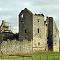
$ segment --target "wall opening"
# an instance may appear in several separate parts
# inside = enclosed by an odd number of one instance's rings
[[[27,30],[25,28],[25,33],[27,33]]]
[[[23,14],[22,13],[21,18],[23,18]]]
[[[38,47],[40,44],[40,42],[38,42]]]
[[[39,18],[38,21],[39,23]]]
[[[38,29],[38,34],[39,32],[39,27]]]

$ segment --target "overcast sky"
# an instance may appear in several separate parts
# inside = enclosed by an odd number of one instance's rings
[[[18,27],[19,29],[18,22],[18,16],[21,10],[25,8],[27,8],[34,13],[42,13],[46,16],[50,16],[54,17],[54,19],[58,27],[59,27],[59,0],[0,0],[0,23],[1,25],[1,21],[4,20],[8,21],[11,25],[12,31],[14,32],[18,32]]]

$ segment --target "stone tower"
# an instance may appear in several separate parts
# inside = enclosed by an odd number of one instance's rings
[[[56,24],[54,20],[53,21],[53,51],[55,52],[59,52],[59,32]]]
[[[47,23],[47,28],[48,32],[47,30],[48,35],[47,40],[48,38],[48,50],[56,52],[60,51],[59,50],[59,33],[58,35],[59,32],[56,24],[53,18],[54,17],[47,17],[47,21],[46,19]]]
[[[44,19],[44,15],[42,14],[36,14],[34,15],[33,16],[33,51],[37,50],[36,51],[38,50],[43,51],[45,51],[46,50],[46,46],[47,42],[45,32]]]
[[[51,50],[52,52],[53,48],[53,18],[51,17],[47,17],[47,22],[48,34],[48,38],[47,36],[48,40],[48,50]]]
[[[25,39],[29,40],[33,39],[33,15],[31,11],[29,11],[26,7],[24,10],[23,9],[19,15],[19,40],[24,40]]]
[[[24,10],[23,9],[19,15],[19,40],[21,41],[26,40],[32,42],[32,49],[33,51],[42,50],[42,51],[46,50],[46,46],[47,42],[45,34],[44,20],[44,15],[42,14],[34,14],[26,8]],[[28,44],[27,43],[27,45],[28,45]]]

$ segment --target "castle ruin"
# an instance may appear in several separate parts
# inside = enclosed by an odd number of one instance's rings
[[[46,21],[44,17],[46,17],[42,14],[34,14],[29,10],[26,8],[20,12],[19,15],[19,40],[14,39],[16,40],[11,40],[7,39],[6,42],[4,39],[0,44],[0,54],[1,54],[5,55],[3,54],[8,55],[20,55],[24,54],[22,55],[27,54],[32,54],[33,52],[42,51],[48,51],[59,52],[59,33],[58,35],[59,32],[55,22],[53,18],[54,17],[48,17],[47,16]],[[10,27],[6,26],[7,27],[3,26],[3,23],[1,27],[0,25],[0,37],[1,35],[1,30],[5,32],[9,32],[8,31],[10,32],[9,28]]]
[[[32,49],[33,53],[35,51],[55,51],[55,52],[59,51],[59,39],[58,32],[59,34],[58,29],[54,20],[53,17],[47,17],[45,21],[44,19],[44,15],[42,14],[34,14],[29,10],[26,8],[20,12],[19,17],[19,40],[22,41],[22,42],[28,40],[26,41],[32,42]],[[24,44],[23,43],[23,45],[24,45]]]

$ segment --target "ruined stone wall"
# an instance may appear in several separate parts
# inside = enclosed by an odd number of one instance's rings
[[[48,50],[53,51],[53,17],[48,17],[47,20],[48,27],[47,25],[48,31]]]
[[[51,17],[47,18],[48,27],[47,25],[48,33],[47,31],[48,35],[48,49],[51,51],[55,52],[59,52],[59,32],[56,24],[53,18],[54,17]]]
[[[46,51],[48,51],[48,30],[47,25],[47,21],[44,21],[44,26],[45,30],[44,28],[45,32],[45,36],[46,46]]]
[[[53,51],[55,52],[59,52],[59,32],[56,24],[54,20],[53,23]]]
[[[1,54],[4,55],[21,55],[28,54],[32,54],[32,41],[26,41],[28,40],[21,41],[11,40],[13,41],[8,40],[7,41],[3,41],[0,46],[0,56]]]

